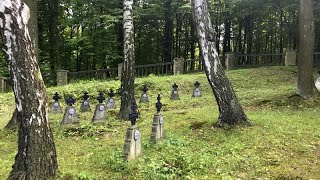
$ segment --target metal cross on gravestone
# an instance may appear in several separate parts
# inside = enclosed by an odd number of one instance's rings
[[[147,86],[145,84],[142,89],[143,93],[145,94],[148,90]]]
[[[136,124],[136,120],[138,117],[139,116],[137,110],[137,106],[135,102],[133,101],[131,105],[131,113],[129,114],[129,118],[131,122],[131,124],[132,126]]]
[[[176,90],[177,92],[178,86],[175,82],[172,86],[172,87],[175,92]]]
[[[84,95],[82,96],[85,102],[86,101],[90,98],[89,97],[88,92],[84,92]]]
[[[162,103],[160,102],[161,98],[160,94],[158,94],[157,100],[156,107],[158,114],[160,112],[162,107]]]
[[[112,98],[115,96],[114,91],[113,92],[112,88],[108,94],[109,97]]]
[[[53,99],[56,101],[59,101],[60,98],[61,100],[61,98],[58,93],[59,92],[55,92],[54,97],[53,95]]]
[[[98,97],[97,98],[97,99],[99,103],[103,103],[103,102],[105,99],[103,92],[100,92]]]
[[[69,106],[73,106],[75,104],[76,100],[71,96],[69,96],[66,100],[67,105]]]

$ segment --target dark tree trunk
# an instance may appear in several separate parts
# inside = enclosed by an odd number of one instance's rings
[[[166,0],[164,1],[165,15],[165,24],[164,35],[163,52],[163,56],[164,62],[171,62],[172,60],[172,55],[173,31],[173,23],[172,14],[172,10],[171,3],[172,5],[172,0]]]
[[[193,14],[196,24],[199,39],[205,64],[205,69],[208,81],[211,86],[219,108],[219,117],[216,126],[235,125],[244,124],[251,124],[244,112],[239,102],[238,101],[233,89],[220,63],[219,57],[216,48],[215,33],[211,23],[210,17],[208,11],[207,4],[207,0],[192,0],[192,8]]]
[[[60,56],[59,51],[59,40],[60,42],[59,35],[58,22],[59,10],[58,12],[59,6],[59,0],[47,0],[48,8],[48,17],[47,21],[48,25],[48,30],[49,54],[49,60],[53,68],[52,71],[54,74],[55,70],[56,70],[61,68],[61,64],[59,56]]]
[[[123,43],[124,41],[124,48],[123,52],[124,54],[124,58],[121,79],[121,104],[120,108],[119,117],[123,119],[128,119],[131,108],[132,103],[137,103],[135,102],[134,93],[134,86],[135,70],[134,68],[135,66],[134,38],[134,34],[133,15],[132,8],[133,0],[124,0],[123,19],[124,38]]]
[[[314,48],[315,36],[314,27],[313,4],[313,0],[299,0],[299,44],[298,67],[298,75],[297,94],[304,98],[309,98],[313,96],[313,91],[314,87],[313,82],[313,60]]]
[[[230,9],[229,5],[229,1],[227,0],[225,2],[225,7],[227,10],[225,14],[224,27],[225,25],[225,32],[223,42],[223,55],[225,55],[225,53],[230,52],[231,48],[230,49],[231,33],[231,21],[229,7]]]
[[[0,16],[1,20],[0,29],[4,38],[6,54],[13,83],[17,112],[17,117],[19,126],[18,137],[18,152],[15,158],[15,162],[9,175],[8,179],[49,179],[55,176],[57,168],[56,152],[51,131],[47,117],[47,109],[48,105],[46,92],[39,67],[37,63],[37,58],[34,45],[31,40],[27,26],[30,12],[28,6],[19,0],[12,0],[5,3],[0,9]],[[31,10],[37,11],[31,4]]]
[[[196,41],[197,43],[196,38],[195,26],[194,23],[193,17],[191,14],[190,19],[190,31],[191,37],[190,44],[190,48],[191,64],[191,70],[194,70],[195,68],[195,57]]]

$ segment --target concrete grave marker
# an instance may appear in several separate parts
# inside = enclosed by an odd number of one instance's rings
[[[147,93],[148,89],[146,85],[144,85],[142,91],[143,91],[140,98],[140,103],[148,103],[149,102]]]
[[[194,84],[195,87],[193,92],[192,97],[200,97],[201,95],[200,86],[199,88],[200,84],[197,80]]]
[[[123,155],[124,159],[127,160],[131,160],[139,156],[140,155],[142,150],[141,145],[141,141],[140,132],[138,127],[136,124],[136,120],[138,117],[137,107],[135,102],[133,102],[131,106],[131,111],[133,111],[129,114],[129,118],[131,122],[131,126],[128,128],[127,128],[124,146]]]
[[[93,118],[92,117],[92,122],[94,123],[105,122],[107,117],[107,109],[105,108],[105,104],[103,102],[105,99],[103,92],[100,92],[98,97],[97,98],[98,102],[99,102],[96,106],[96,107]]]
[[[114,96],[115,96],[114,91],[111,89],[109,93],[108,92],[109,97],[107,101],[106,108],[109,109],[115,109],[116,107]]]
[[[51,112],[58,113],[62,113],[62,110],[59,102],[59,98],[60,100],[61,98],[57,92],[56,91],[53,97],[54,101],[54,102],[51,109]]]
[[[83,101],[81,105],[80,110],[82,112],[92,111],[91,110],[89,102],[89,99],[90,95],[89,97],[88,92],[84,92],[84,93],[83,97],[82,95]]]
[[[178,91],[178,86],[175,82],[174,85],[172,85],[173,90],[172,91],[170,99],[173,100],[179,100],[180,99]]]
[[[158,113],[154,114],[152,126],[151,135],[150,141],[155,144],[159,141],[164,137],[164,119],[161,113],[160,112],[162,107],[162,103],[160,101],[161,99],[160,94],[158,94],[156,106],[157,110],[157,112]]]
[[[74,98],[70,96],[67,100],[66,98],[66,102],[68,106],[65,111],[63,119],[61,122],[61,124],[77,124],[79,123],[79,119],[77,115],[76,110],[74,106],[75,102],[75,99]]]

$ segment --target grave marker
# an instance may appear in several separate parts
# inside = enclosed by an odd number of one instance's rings
[[[66,99],[66,102],[68,106],[65,111],[63,119],[61,122],[61,124],[77,124],[79,123],[79,119],[77,115],[76,110],[74,106],[74,105],[76,101],[73,97],[70,96],[70,97]]]
[[[156,106],[157,112],[158,113],[154,114],[152,126],[151,137],[150,141],[155,144],[159,141],[164,137],[164,120],[162,114],[160,112],[162,107],[162,103],[160,101],[161,99],[160,94],[158,94]]]
[[[59,102],[59,98],[60,100],[61,98],[58,93],[59,92],[55,92],[54,97],[53,95],[54,102],[51,109],[51,112],[58,113],[62,113],[62,110]]]
[[[192,97],[200,97],[201,95],[200,86],[199,88],[200,84],[197,80],[194,84],[195,87],[193,93]]]
[[[82,95],[83,101],[81,105],[80,110],[82,112],[92,111],[91,110],[89,102],[89,99],[90,95],[89,97],[88,92],[84,92],[84,93],[83,97]]]
[[[175,82],[172,86],[173,89],[171,95],[170,99],[173,100],[179,100],[180,99],[178,91],[178,86]]]
[[[98,97],[97,98],[98,102],[99,102],[96,106],[96,107],[93,118],[92,117],[92,122],[94,123],[105,122],[107,117],[107,112],[105,104],[103,102],[105,99],[103,92],[100,92]]]
[[[111,89],[109,93],[108,92],[109,97],[107,101],[107,103],[106,108],[109,109],[115,109],[116,108],[115,99],[113,98],[115,95],[113,90]]]
[[[148,89],[146,85],[144,85],[142,91],[142,93],[140,99],[140,103],[148,103],[149,102],[147,93]]]
[[[135,102],[133,102],[131,106],[131,111],[133,111],[129,114],[129,118],[131,122],[131,126],[128,128],[127,128],[125,140],[124,149],[123,155],[125,160],[131,160],[137,157],[141,154],[141,143],[140,132],[138,127],[136,124],[136,120],[138,117],[137,107]]]

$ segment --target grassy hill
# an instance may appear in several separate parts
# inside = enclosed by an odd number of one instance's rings
[[[107,123],[103,125],[94,125],[90,124],[93,113],[79,113],[81,121],[80,125],[72,128],[61,127],[59,123],[62,119],[62,114],[49,114],[51,126],[53,130],[58,157],[59,168],[58,179],[237,179],[320,179],[320,125],[319,110],[320,96],[316,95],[312,100],[302,100],[294,95],[296,83],[296,69],[285,67],[263,67],[254,69],[243,69],[228,71],[227,74],[231,81],[238,97],[244,108],[247,115],[254,125],[248,128],[218,129],[211,127],[218,117],[218,109],[211,90],[203,73],[187,75],[140,78],[136,79],[136,99],[140,96],[142,87],[145,83],[149,88],[150,104],[139,104],[140,117],[137,123],[140,127],[143,151],[143,155],[137,159],[130,162],[125,162],[121,160],[126,128],[130,125],[129,121],[120,120],[116,117],[118,110],[110,111]],[[92,107],[97,103],[96,98],[99,90],[108,92],[109,88],[118,89],[120,85],[119,81],[92,81],[72,83],[63,87],[57,87],[47,88],[50,100],[56,91],[65,95],[72,94],[76,96],[78,110],[80,105],[80,98],[83,92],[88,91],[92,96],[91,103]],[[16,131],[0,130],[0,180],[5,179],[10,171],[12,166],[17,147],[17,136]],[[156,146],[149,143],[151,131],[152,118],[155,111],[156,96],[159,92],[162,96],[163,110],[165,125],[166,138]],[[0,129],[4,127],[9,120],[14,109],[13,94],[0,94]],[[179,85],[180,101],[170,101],[171,86],[175,82]],[[192,98],[193,83],[197,80],[200,82],[203,96],[199,98]],[[119,93],[116,97],[119,108]]]

